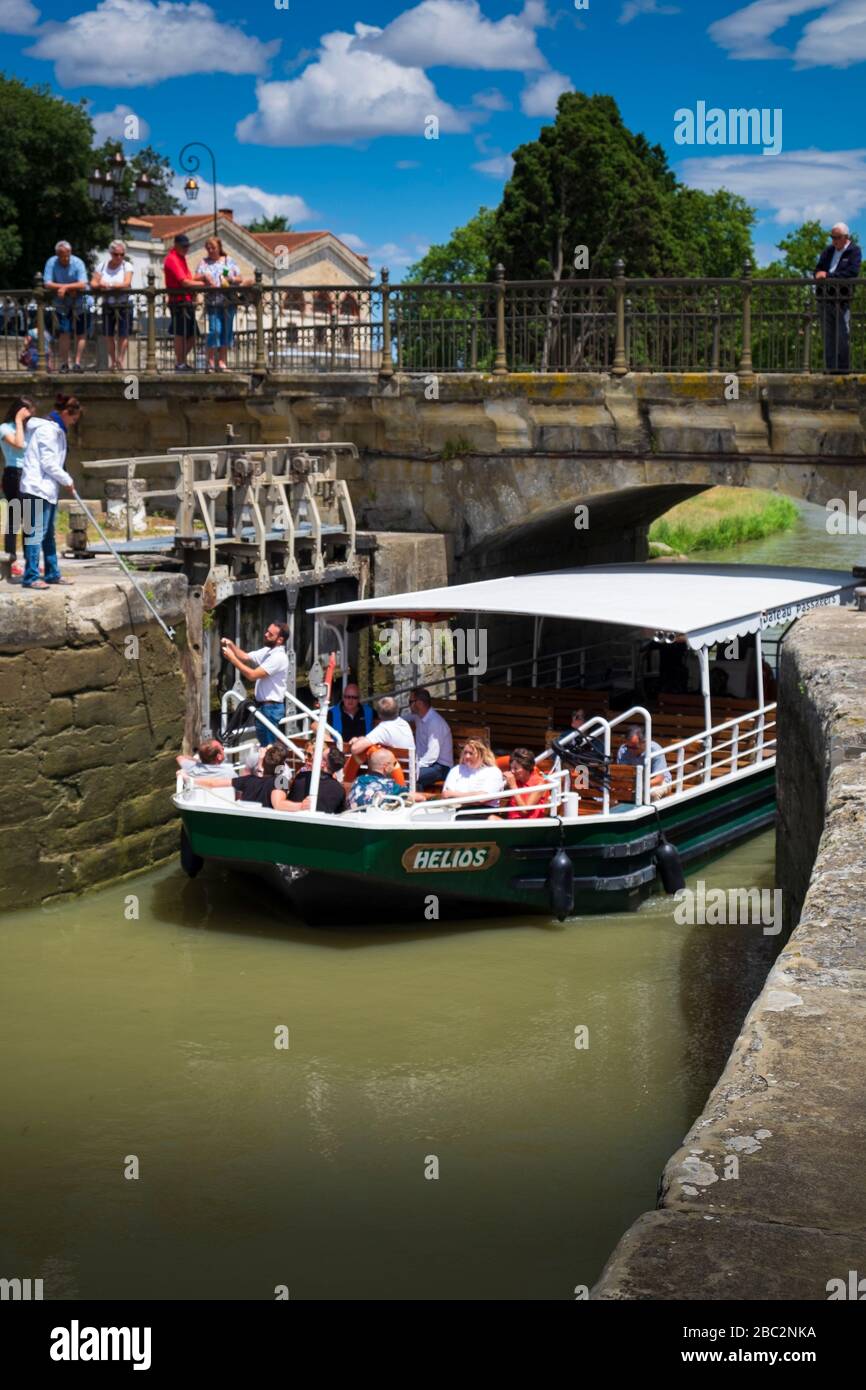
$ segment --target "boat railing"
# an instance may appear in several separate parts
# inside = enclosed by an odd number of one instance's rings
[[[294,708],[294,712],[284,716],[279,722],[283,729],[276,726],[257,708],[251,711],[255,719],[294,751],[302,756],[303,752],[283,730],[286,726],[297,724],[301,726],[290,731],[299,737],[306,738],[310,735],[312,722],[318,720],[318,711],[306,705],[293,692],[287,691],[286,699]],[[230,701],[236,706],[248,697],[233,687],[224,693],[221,700],[222,729],[225,729]],[[332,735],[339,748],[343,748],[343,740],[341,735],[330,723],[326,723],[326,728]],[[239,749],[251,748],[258,743],[254,738],[235,746]]]
[[[708,783],[722,768],[733,773],[743,764],[755,766],[773,759],[776,753],[776,703],[759,706],[754,710],[668,745],[663,749],[666,759],[672,755],[676,761],[672,770],[674,787],[677,793]],[[690,754],[686,751],[697,744],[701,745],[699,750]]]
[[[460,820],[462,810],[468,813],[463,819],[478,818],[472,814],[480,810],[487,811],[491,815],[497,815],[502,808],[502,802],[511,802],[528,790],[524,787],[508,788],[493,793],[485,791],[414,803],[407,808],[407,818],[411,820]],[[544,807],[548,816],[559,814],[561,806],[569,814],[568,802],[570,778],[567,769],[555,767],[543,776],[543,782],[548,788],[549,805]],[[574,797],[573,813],[577,814],[577,796]],[[540,783],[531,789],[537,791]],[[543,796],[536,806],[544,802]]]

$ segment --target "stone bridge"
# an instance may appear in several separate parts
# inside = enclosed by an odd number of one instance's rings
[[[132,381],[85,375],[63,383],[82,397],[86,410],[72,453],[74,466],[88,458],[161,453],[170,447],[224,443],[228,425],[241,442],[352,441],[360,455],[348,478],[360,526],[373,530],[435,531],[448,536],[459,577],[643,557],[649,523],[679,500],[716,484],[765,488],[820,504],[866,490],[866,377],[776,373],[743,375],[646,373],[510,374],[381,375],[354,372],[282,376],[167,379],[143,374]],[[0,376],[0,406],[22,389],[20,374]],[[58,378],[28,381],[29,394],[50,401]],[[93,496],[98,486],[89,478],[84,488]]]

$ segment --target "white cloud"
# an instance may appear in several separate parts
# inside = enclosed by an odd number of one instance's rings
[[[12,34],[27,34],[34,29],[39,20],[39,10],[28,0],[0,0],[0,32]]]
[[[370,28],[355,41],[355,46],[368,52],[382,54],[401,64],[428,68],[441,65],[458,68],[527,71],[544,69],[548,64],[538,49],[534,29],[547,22],[544,4],[534,0],[518,15],[508,15],[497,21],[487,19],[476,0],[422,0],[417,6],[402,13],[383,29]]]
[[[626,25],[640,15],[650,14],[669,15],[680,13],[679,7],[659,3],[659,0],[626,0],[621,11],[618,21],[619,25]]]
[[[356,48],[356,38],[370,33],[369,26],[356,24],[354,34],[336,32],[324,35],[319,56],[296,80],[257,83],[258,110],[237,123],[236,135],[241,142],[278,146],[298,146],[320,144],[345,145],[383,135],[414,134],[423,139],[426,118],[436,115],[441,132],[466,132],[470,121],[438,97],[434,86],[422,68],[401,66],[388,57]]]
[[[852,221],[866,206],[866,148],[835,152],[818,150],[784,151],[771,160],[752,154],[686,159],[677,171],[686,184],[709,191],[722,187],[742,195],[749,203],[772,212],[773,220],[779,224],[798,223],[815,218],[829,226],[839,220]]]
[[[712,24],[708,31],[713,40],[728,51],[732,58],[744,60],[792,58],[798,68],[821,66],[847,67],[866,59],[866,14],[862,0],[755,0],[751,4]],[[795,18],[814,10],[823,12],[806,24],[792,49],[773,41],[773,35]]]
[[[147,140],[150,134],[150,127],[147,121],[126,104],[119,103],[111,111],[100,113],[88,112],[94,127],[94,145],[100,145],[107,140],[126,141],[127,120],[134,116],[138,122],[138,134],[134,137],[129,137],[129,142],[142,142]]]
[[[262,217],[284,216],[293,228],[301,222],[310,222],[317,217],[316,211],[310,209],[302,197],[289,194],[273,194],[257,187],[244,184],[233,185],[217,184],[217,207],[231,208],[236,222],[245,225],[252,221]],[[196,173],[196,178],[201,188],[195,204],[188,202],[183,193],[186,174],[176,174],[172,183],[171,191],[182,205],[185,212],[197,211],[207,216],[213,205],[213,185]]]
[[[95,9],[43,27],[27,55],[54,62],[57,80],[64,87],[97,86],[124,87],[148,86],[169,78],[198,73],[263,74],[279,47],[279,40],[263,43],[236,26],[221,23],[210,5],[194,0],[189,3],[176,3],[172,0],[102,0]]]
[[[390,271],[393,280],[395,270],[401,270],[412,264],[417,257],[396,243],[388,242],[371,247],[359,235],[349,232],[338,232],[337,237],[358,254],[365,256],[371,267],[377,270],[384,266]]]
[[[472,167],[475,171],[499,180],[506,180],[510,178],[514,167],[513,158],[507,154],[499,154],[473,164]]]
[[[420,161],[410,160],[400,160],[395,162],[395,167],[399,170],[405,170],[414,169],[420,167]]]
[[[490,88],[473,95],[473,104],[483,109],[493,111],[503,111],[511,109],[511,104],[501,91],[496,88]]]
[[[520,103],[521,109],[526,116],[538,116],[555,115],[557,100],[563,92],[573,90],[573,84],[566,75],[553,71],[542,73],[521,92]]]

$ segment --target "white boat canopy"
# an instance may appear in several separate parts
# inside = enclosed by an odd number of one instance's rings
[[[683,638],[695,650],[792,620],[813,607],[838,604],[860,583],[850,573],[818,569],[655,562],[646,564],[604,565],[509,577],[319,607],[311,612],[332,618],[351,615],[367,615],[380,618],[413,617],[420,621],[440,621],[460,613],[488,613],[589,621],[645,630],[664,639]]]

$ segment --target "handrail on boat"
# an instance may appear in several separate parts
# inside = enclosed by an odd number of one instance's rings
[[[423,819],[425,815],[435,811],[437,818],[457,819],[459,810],[473,806],[490,807],[491,814],[496,814],[497,808],[494,804],[514,798],[527,791],[526,786],[511,789],[507,788],[493,793],[489,792],[466,793],[458,797],[438,798],[433,800],[414,803],[407,808],[407,819]],[[550,791],[550,803],[546,809],[549,815],[555,815],[564,795],[563,783],[568,777],[567,769],[554,769],[542,779]],[[442,817],[442,811],[451,812],[450,816]]]
[[[307,706],[291,692],[287,690],[286,697],[295,707],[298,713],[284,716],[280,723],[284,725],[304,719],[318,720],[318,712]],[[299,755],[303,757],[303,750],[296,746],[283,731],[271,723],[257,708],[252,711],[254,717]],[[233,699],[236,705],[248,698],[233,687],[225,692],[221,700],[221,713],[224,726],[228,700]],[[342,735],[326,721],[326,729],[333,734],[338,747],[342,750],[343,744]],[[249,740],[238,747],[246,747],[247,743],[251,744],[254,740]]]

